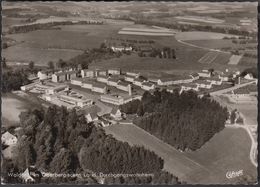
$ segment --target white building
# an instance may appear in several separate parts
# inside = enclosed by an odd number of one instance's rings
[[[94,78],[95,76],[95,71],[94,70],[84,69],[85,70],[81,70],[81,77],[83,78],[87,77],[85,78]]]
[[[253,73],[249,73],[245,75],[244,78],[248,80],[253,80],[254,78],[252,74]]]
[[[88,123],[98,121],[98,116],[94,113],[87,113],[89,114],[85,115],[85,117]]]
[[[9,146],[14,145],[17,143],[17,137],[13,135],[7,131],[8,132],[4,132],[6,133],[2,134],[1,138],[2,144]]]
[[[72,79],[71,80],[71,84],[75,85],[82,86],[82,79],[80,78],[74,78]]]
[[[194,90],[195,91],[199,91],[199,85],[195,83],[189,83],[181,85],[181,90],[184,91]]]
[[[120,75],[121,73],[121,72],[120,68],[114,68],[112,69],[108,69],[108,74],[113,75]]]
[[[132,51],[132,47],[116,46],[117,47],[112,46],[111,49],[115,52],[129,51]]]
[[[21,90],[24,91],[28,91],[32,89],[38,84],[40,83],[38,82],[33,82],[33,83],[26,85],[20,87]]]
[[[52,95],[59,92],[64,90],[68,90],[70,88],[66,85],[58,85],[56,86],[50,87],[47,89],[45,91],[46,94]]]
[[[148,91],[151,90],[155,89],[155,84],[148,82],[144,82],[143,84],[142,82],[141,88]]]
[[[130,72],[126,72],[126,75],[131,76],[136,78],[139,77],[140,73]]]
[[[107,85],[109,77],[107,76],[100,76],[100,74],[97,78],[98,83],[99,82],[106,83]]]
[[[132,82],[133,83],[136,77],[136,76],[129,75],[125,75],[124,79],[125,77],[125,81]]]
[[[199,77],[206,77],[206,78],[211,76],[211,72],[210,72],[207,70],[203,70],[197,74],[199,74]]]

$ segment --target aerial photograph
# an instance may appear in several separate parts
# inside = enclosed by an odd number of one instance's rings
[[[249,184],[254,185],[258,183],[258,145],[257,141],[258,95],[258,71],[257,67],[258,27],[257,2],[200,2],[162,1],[152,2],[144,1],[106,2],[91,1],[87,2],[59,1],[2,1],[1,77],[1,184],[25,184],[122,185],[171,185],[194,184],[208,185],[213,184]]]

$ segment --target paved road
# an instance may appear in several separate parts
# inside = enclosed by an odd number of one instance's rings
[[[231,91],[245,86],[255,83],[256,81],[255,80],[247,83],[245,83],[236,85],[232,87],[221,90],[215,91],[216,92],[211,92],[210,95],[220,95]]]
[[[127,142],[131,145],[136,145],[143,146],[148,149],[155,152],[159,156],[164,159],[164,167],[163,169],[179,177],[181,181],[185,181],[190,184],[216,184],[223,183],[223,184],[232,182],[225,177],[225,166],[221,167],[214,166],[215,162],[216,163],[222,164],[226,162],[224,157],[222,163],[219,159],[210,161],[212,166],[203,165],[191,156],[185,152],[181,152],[176,149],[168,144],[159,139],[133,124],[118,124],[103,128],[107,132],[105,133],[111,134],[116,138],[121,141]],[[232,162],[229,169],[230,169],[242,166],[235,166]],[[236,161],[233,162],[236,163]]]

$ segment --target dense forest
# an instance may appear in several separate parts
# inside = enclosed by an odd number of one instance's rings
[[[5,177],[7,171],[12,168],[12,170],[22,172],[31,165],[35,165],[40,171],[55,173],[80,173],[93,172],[97,173],[101,172],[105,174],[130,174],[141,173],[154,174],[153,176],[145,177],[125,177],[117,178],[111,177],[105,178],[105,183],[134,184],[142,183],[153,184],[160,182],[168,184],[175,184],[179,183],[177,178],[170,174],[162,170],[163,166],[163,160],[154,153],[143,148],[144,147],[131,146],[127,143],[118,141],[110,135],[106,135],[103,129],[86,122],[84,115],[76,113],[76,110],[69,111],[64,107],[59,107],[53,106],[46,109],[34,109],[21,113],[20,117],[20,121],[22,129],[18,134],[18,144],[17,153],[13,162],[5,162],[3,171]],[[44,177],[37,182],[43,182],[56,183],[60,182],[79,183],[96,183],[99,179],[83,178],[71,178],[65,179],[55,178],[51,179]],[[7,182],[17,182],[17,178],[9,177],[4,178],[10,180]]]
[[[121,106],[122,111],[128,114],[133,114],[137,113],[139,117],[134,120],[134,123],[138,126],[166,142],[181,150],[195,150],[199,148],[212,137],[216,133],[222,130],[228,117],[228,113],[226,108],[222,108],[217,102],[205,97],[199,98],[195,92],[190,91],[179,94],[178,92],[170,93],[165,90],[159,91],[157,90],[153,93],[145,92],[141,101],[133,101]]]

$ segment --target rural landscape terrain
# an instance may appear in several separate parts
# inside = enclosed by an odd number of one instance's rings
[[[257,168],[258,88],[257,51],[258,42],[257,17],[257,3],[249,2],[184,2],[58,2],[18,2],[3,1],[2,6],[2,73],[1,180],[2,184],[144,184],[257,184]]]

